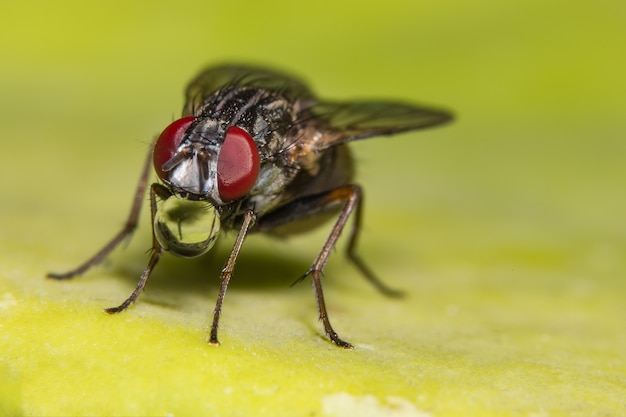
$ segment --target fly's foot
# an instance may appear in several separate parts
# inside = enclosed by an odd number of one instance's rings
[[[217,338],[217,336],[215,335],[211,335],[208,341],[208,343],[209,345],[217,347],[221,345],[221,344]]]
[[[116,314],[121,312],[125,310],[130,306],[131,302],[128,302],[128,300],[116,307],[107,308],[103,310],[105,313],[110,314]]]
[[[65,280],[73,278],[78,274],[74,272],[76,271],[68,271],[70,272],[62,273],[49,273],[45,276],[48,278],[58,280]]]
[[[332,331],[328,332],[327,333],[328,336],[334,344],[347,350],[353,350],[354,346],[350,343],[345,341],[340,338],[339,337],[336,332]]]

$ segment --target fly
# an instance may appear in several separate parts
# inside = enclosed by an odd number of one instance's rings
[[[321,275],[332,250],[351,216],[354,221],[347,247],[347,255],[364,277],[383,293],[391,296],[400,295],[381,282],[370,270],[359,256],[356,249],[362,214],[362,188],[353,182],[353,166],[347,143],[375,136],[388,135],[439,125],[452,119],[451,114],[445,111],[394,102],[380,101],[335,102],[318,100],[304,83],[288,75],[268,69],[234,65],[225,65],[205,69],[187,86],[182,117],[165,128],[155,142],[143,167],[131,210],[124,226],[99,252],[75,269],[64,273],[49,273],[50,278],[67,279],[80,275],[101,262],[121,241],[130,236],[137,226],[141,205],[153,165],[158,180],[149,186],[153,238],[149,261],[132,294],[118,306],[106,309],[106,313],[119,313],[136,301],[164,251],[183,257],[197,257],[209,251],[222,230],[238,232],[235,242],[221,274],[219,290],[208,342],[218,346],[218,328],[224,297],[247,233],[262,232],[277,235],[295,233],[319,225],[330,215],[336,216],[336,220],[322,248],[310,267],[297,281],[311,278],[321,322],[327,335],[336,345],[350,349],[352,345],[338,336],[330,323],[322,289]]]

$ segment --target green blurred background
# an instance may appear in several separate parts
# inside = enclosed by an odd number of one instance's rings
[[[623,0],[498,2],[489,0],[422,2],[264,2],[236,1],[5,2],[0,9],[0,173],[0,415],[83,415],[166,416],[206,415],[333,416],[360,415],[504,416],[626,415],[626,282],[626,144],[626,4]],[[328,229],[284,242],[254,236],[245,245],[224,306],[220,349],[204,344],[217,289],[218,274],[230,244],[228,239],[208,258],[190,261],[164,257],[138,303],[123,315],[107,317],[99,309],[118,304],[129,294],[144,266],[151,235],[146,217],[132,244],[86,276],[63,284],[44,279],[45,272],[69,269],[93,253],[123,223],[146,150],[154,135],[181,113],[183,86],[203,66],[230,60],[271,65],[301,75],[322,98],[394,98],[450,108],[459,116],[454,124],[444,128],[358,143],[353,147],[367,198],[361,252],[386,282],[409,293],[405,300],[387,300],[367,285],[337,251],[326,271],[327,302],[337,332],[358,347],[353,351],[338,350],[323,337],[309,285],[288,286],[310,265]]]

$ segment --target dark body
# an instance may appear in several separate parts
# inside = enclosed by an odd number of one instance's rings
[[[319,310],[319,317],[329,338],[340,347],[351,348],[351,344],[338,337],[328,318],[321,283],[322,270],[350,216],[355,219],[347,247],[348,256],[367,279],[387,295],[399,294],[381,283],[356,253],[356,247],[361,217],[362,187],[352,183],[353,165],[346,143],[373,136],[386,135],[437,125],[452,120],[448,112],[401,103],[385,101],[330,102],[318,100],[304,83],[291,76],[268,69],[233,65],[208,68],[188,85],[182,118],[169,125],[157,140],[143,170],[130,214],[125,226],[102,250],[76,269],[62,274],[49,274],[51,278],[64,279],[81,274],[104,259],[108,253],[135,229],[152,162],[160,182],[150,185],[150,200],[153,224],[153,242],[150,260],[134,291],[121,305],[104,310],[110,313],[121,312],[135,301],[164,250],[182,256],[197,256],[209,250],[220,228],[237,231],[237,238],[221,274],[221,283],[208,343],[218,345],[217,332],[224,296],[246,235],[251,232],[290,233],[313,227],[333,213],[337,218],[326,241],[309,269],[300,279],[311,278]],[[167,221],[161,221],[161,210],[169,201],[176,206],[180,200],[207,204],[200,210],[213,219],[206,241],[190,244],[177,242],[176,231],[169,231]]]

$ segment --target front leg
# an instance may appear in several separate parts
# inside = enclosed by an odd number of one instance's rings
[[[248,231],[257,218],[252,210],[247,210],[244,214],[243,223],[240,229],[228,259],[221,273],[221,282],[213,317],[209,340],[209,344],[216,346],[220,344],[217,334],[220,316],[223,302],[228,285],[233,273],[236,261]]]

